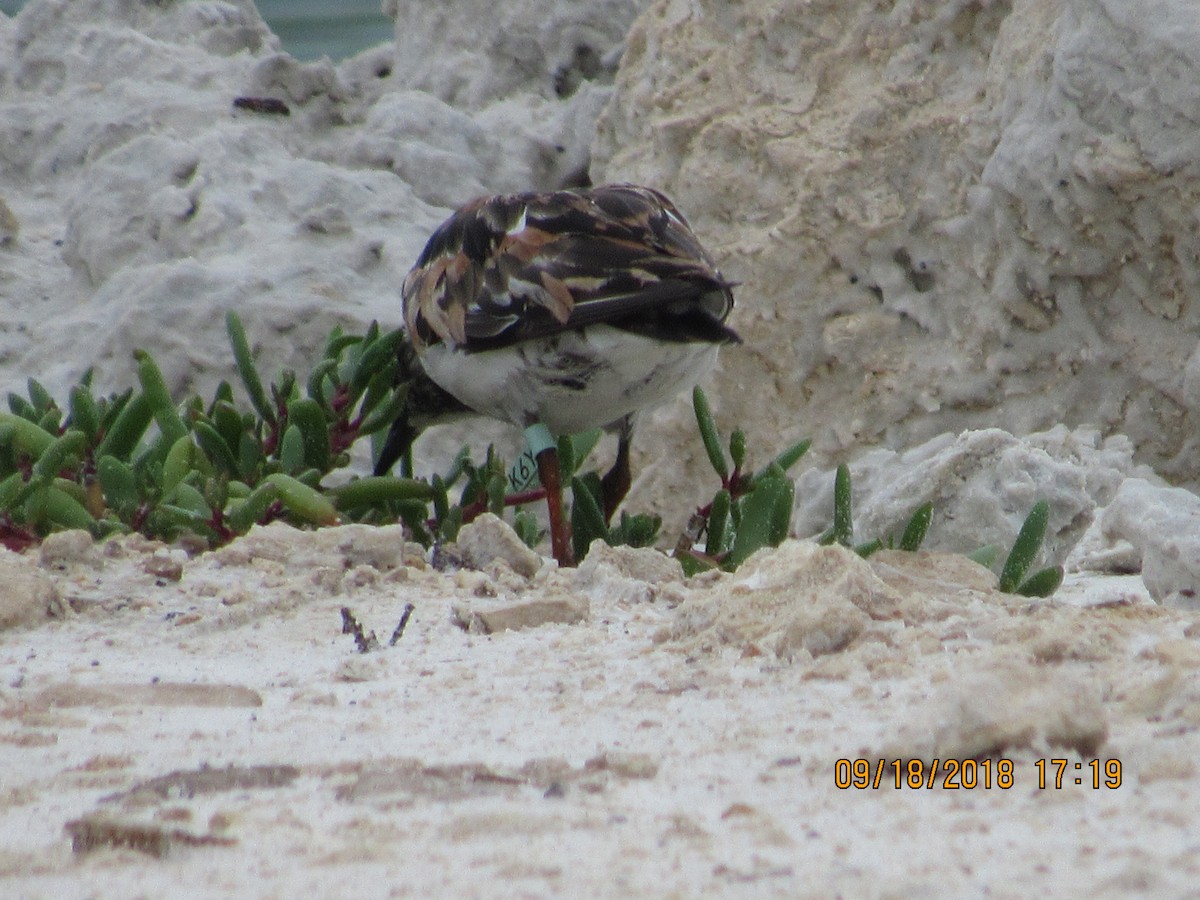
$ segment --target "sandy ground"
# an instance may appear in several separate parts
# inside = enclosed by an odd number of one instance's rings
[[[274,525],[219,551],[193,557],[132,538],[98,547],[67,537],[4,565],[53,586],[59,618],[6,633],[0,646],[0,872],[6,897],[224,896],[867,896],[1192,895],[1198,870],[1195,829],[1200,682],[1196,616],[1151,604],[1137,577],[1075,577],[1049,602],[999,594],[990,574],[955,556],[883,554],[868,565],[845,553],[797,541],[753,559],[737,575],[678,582],[645,554],[600,553],[576,573],[545,566],[531,580],[494,561],[478,571],[435,572],[392,529],[340,528],[309,534]],[[580,621],[483,634],[476,613],[550,597],[583,614]],[[903,788],[886,762],[879,787],[838,789],[839,759],[905,760]],[[343,606],[384,645],[363,655],[342,628]],[[948,760],[975,758],[975,789],[946,785]],[[909,765],[924,778],[939,758],[933,787],[908,787]],[[415,608],[395,646],[386,645],[408,603]]]

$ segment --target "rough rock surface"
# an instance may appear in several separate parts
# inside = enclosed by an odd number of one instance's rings
[[[42,624],[51,617],[63,615],[65,611],[59,595],[52,580],[30,561],[4,548],[0,548],[0,632],[13,627]]]
[[[1194,485],[1200,480],[1200,139],[1200,20],[1187,0],[1132,4],[1111,0],[1017,0],[1000,4],[926,0],[895,5],[835,0],[801,3],[656,0],[632,27],[615,95],[598,128],[593,177],[654,183],[675,197],[739,288],[733,323],[747,343],[723,355],[714,398],[722,418],[756,436],[779,435],[779,445],[810,435],[819,453],[841,456],[866,444],[909,448],[940,433],[995,426],[1020,435],[1062,423],[1128,434],[1140,459],[1174,481]],[[654,496],[669,498],[689,483],[671,461],[655,462]],[[679,443],[692,426],[681,407],[662,427]]]
[[[0,234],[0,387],[16,390],[33,373],[57,396],[92,364],[101,388],[122,389],[131,379],[130,350],[138,346],[153,349],[172,390],[209,389],[233,368],[220,317],[231,307],[242,313],[265,370],[313,361],[332,325],[399,324],[399,285],[431,230],[454,207],[483,192],[556,187],[588,168],[593,121],[610,92],[616,49],[637,8],[632,2],[562,7],[550,29],[536,8],[505,12],[515,42],[532,42],[499,83],[462,39],[457,56],[427,51],[445,6],[406,5],[404,16],[431,16],[424,31],[405,18],[397,30],[414,44],[368,51],[335,67],[327,60],[302,64],[284,54],[249,0],[149,4],[107,0],[34,0],[15,18],[0,17]],[[412,60],[442,59],[441,75],[472,73],[475,85],[495,84],[495,91],[434,93],[412,88],[435,69]],[[276,116],[233,107],[244,96],[283,100],[290,114]],[[462,26],[477,35],[478,4],[461,4],[456,12]],[[573,62],[575,50],[602,63]],[[453,107],[441,95],[472,102]],[[493,57],[513,51],[497,44]]]
[[[1112,543],[1124,541],[1132,545],[1139,557],[1140,572],[1150,594],[1158,601],[1195,610],[1200,609],[1200,498],[1185,490],[1155,485],[1141,479],[1131,478],[1124,481],[1100,520],[1100,529],[1106,540]]]
[[[1046,564],[1060,564],[1129,476],[1155,477],[1147,467],[1134,464],[1131,443],[1123,435],[1103,440],[1094,429],[1061,427],[1019,438],[996,428],[941,436],[901,453],[880,449],[866,453],[851,465],[854,504],[855,541],[898,538],[912,513],[924,503],[933,503],[934,515],[924,547],[966,554],[988,544],[1009,546],[1032,506],[1041,499],[1050,505],[1049,529],[1045,546]],[[812,468],[797,477],[793,533],[810,537],[823,531],[832,520],[834,473]]]

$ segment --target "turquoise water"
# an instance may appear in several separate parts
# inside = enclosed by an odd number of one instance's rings
[[[298,59],[311,60],[326,55],[337,61],[363,50],[393,40],[392,22],[380,12],[380,0],[257,0],[258,9],[274,32],[279,36],[285,49]],[[25,5],[26,0],[0,0],[0,12],[12,15]]]

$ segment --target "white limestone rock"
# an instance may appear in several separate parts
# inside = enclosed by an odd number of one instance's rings
[[[925,502],[933,503],[934,513],[924,546],[928,549],[968,553],[990,543],[1009,548],[1032,506],[1041,499],[1050,503],[1050,513],[1043,564],[1060,564],[1084,534],[1099,509],[1109,504],[1128,475],[1155,476],[1133,462],[1130,442],[1122,436],[1104,439],[1094,429],[1059,427],[1021,439],[996,428],[941,436],[899,454],[889,450],[873,450],[851,463],[854,506],[855,541],[899,538],[911,514]],[[834,472],[813,468],[798,476],[792,533],[803,536],[819,534],[832,522]]]
[[[622,36],[637,7],[631,2],[565,9],[547,20],[543,4],[504,10],[512,34],[533,35],[539,49],[535,68],[511,79],[456,54],[476,58],[481,49],[445,33],[432,42],[404,25],[402,47],[368,52],[336,66],[325,60],[303,64],[286,55],[249,0],[132,4],[115,0],[33,0],[15,18],[0,17],[0,193],[7,210],[0,235],[0,389],[20,389],[32,374],[58,397],[91,365],[99,390],[121,390],[134,378],[129,352],[137,346],[153,351],[172,392],[208,391],[234,370],[221,318],[229,308],[240,311],[264,373],[312,364],[334,324],[360,330],[373,319],[392,327],[400,322],[399,285],[432,230],[453,207],[483,192],[557,187],[587,169],[594,120],[607,98]],[[472,74],[487,108],[459,96],[413,89],[412,76],[454,59],[450,69]],[[234,108],[235,97],[280,99],[287,116]],[[476,34],[479,4],[461,20]],[[605,59],[598,68],[586,62],[593,51]],[[575,46],[591,48],[575,63]]]
[[[1140,558],[1142,579],[1152,597],[1165,605],[1200,610],[1200,498],[1186,490],[1155,484],[1140,478],[1131,478],[1123,482],[1116,496],[1103,512],[1100,521],[1100,531],[1109,544],[1130,544]]]
[[[837,0],[797,3],[656,0],[631,29],[614,97],[598,127],[593,178],[650,182],[672,194],[739,290],[732,322],[747,342],[724,353],[712,398],[726,427],[740,423],[758,444],[777,446],[811,435],[817,461],[866,445],[913,447],[942,433],[996,427],[1021,435],[1063,423],[1130,435],[1139,459],[1183,484],[1200,480],[1200,396],[1195,375],[1200,321],[1199,133],[1193,125],[1200,107],[1200,21],[1188,0],[1130,4],[1112,0],[1024,0],[1002,5],[929,0],[895,6]],[[653,496],[665,499],[687,489],[693,469],[673,476],[676,460],[656,464]],[[675,443],[688,441],[693,428],[684,402],[659,421]]]

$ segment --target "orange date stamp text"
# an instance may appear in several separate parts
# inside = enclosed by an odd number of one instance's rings
[[[1069,786],[1085,786],[1095,790],[1120,788],[1122,781],[1122,762],[1117,759],[1095,759],[1077,762],[1063,758],[1047,758],[1020,765],[1010,758],[958,759],[889,759],[843,758],[835,761],[834,782],[837,789],[932,789],[959,790],[990,789],[1009,790],[1019,785],[1035,785],[1040,789],[1060,790]]]

